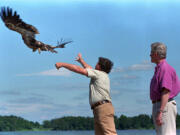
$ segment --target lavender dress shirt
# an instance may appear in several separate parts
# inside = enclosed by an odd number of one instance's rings
[[[160,100],[161,98],[162,87],[163,88],[165,88],[169,90],[170,91],[170,95],[169,98],[172,98],[176,96],[180,91],[180,82],[177,75],[175,70],[165,61],[167,60],[164,60],[160,62],[155,68],[154,76],[153,77],[151,81],[150,88],[150,97],[152,101]]]

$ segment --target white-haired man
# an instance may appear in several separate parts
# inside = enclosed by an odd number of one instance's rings
[[[176,122],[177,108],[175,100],[173,99],[180,91],[180,82],[177,75],[175,70],[166,62],[166,52],[167,48],[164,44],[159,42],[156,42],[151,44],[151,52],[150,56],[151,58],[151,62],[156,64],[154,75],[151,81],[150,88],[150,97],[152,101],[153,106],[152,111],[153,121],[155,126],[156,132],[157,135],[176,135]]]

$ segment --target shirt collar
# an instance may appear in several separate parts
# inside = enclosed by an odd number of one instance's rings
[[[166,59],[162,59],[164,60],[160,60],[162,61],[158,64],[157,65],[155,68],[158,69],[162,64],[166,62]]]

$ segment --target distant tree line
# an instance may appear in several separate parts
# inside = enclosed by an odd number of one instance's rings
[[[49,128],[52,130],[93,130],[94,128],[94,122],[93,118],[89,117],[63,117],[61,118],[55,119],[48,121],[47,120],[43,122],[43,127],[45,128]],[[119,117],[115,116],[115,121],[116,129],[122,130],[127,129],[150,129],[154,128],[153,123],[151,116],[142,114],[141,115],[132,117],[128,117],[124,115],[122,115],[118,118]]]
[[[77,116],[79,117],[67,116],[69,117],[64,117],[55,119],[48,121],[47,120],[43,122],[43,128],[48,128],[52,130],[93,130],[94,128],[93,123],[94,125],[93,120],[94,122],[93,118],[89,117],[83,117]]]
[[[83,117],[77,116],[79,117],[70,116],[54,119],[50,120],[46,120],[41,124],[37,123],[39,122],[34,122],[26,120],[20,117],[14,116],[0,116],[0,131],[12,131],[31,130],[35,130],[33,129],[40,130],[93,130],[94,128],[94,119],[91,117]],[[130,117],[124,116],[126,115],[122,115],[118,118],[119,117],[115,116],[115,121],[116,129],[122,130],[129,129],[153,129],[154,127],[153,123],[152,116],[147,115],[145,114],[141,114],[141,115]],[[177,128],[180,128],[180,115],[177,115],[177,120],[176,122]]]
[[[94,128],[94,122],[93,118],[89,117],[74,117],[70,116],[72,117],[65,117],[54,119],[49,121],[47,120],[42,123],[43,128],[48,128],[52,130],[93,130]],[[131,129],[154,129],[153,121],[151,116],[145,114],[141,114],[141,115],[130,117],[124,116],[126,115],[122,115],[118,118],[119,117],[115,116],[115,121],[116,129],[120,130]],[[177,115],[177,128],[180,128],[180,115]]]
[[[38,122],[34,122],[26,120],[20,117],[14,116],[10,115],[12,116],[0,116],[0,131],[14,131],[27,130],[31,130],[35,128],[40,128],[40,124]]]

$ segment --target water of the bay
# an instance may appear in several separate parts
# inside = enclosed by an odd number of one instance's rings
[[[17,132],[0,132],[0,135],[94,135],[94,131],[18,131],[20,132],[15,131]],[[117,131],[118,135],[155,135],[155,131],[153,130],[119,130]],[[177,135],[180,135],[180,130],[177,130]]]

